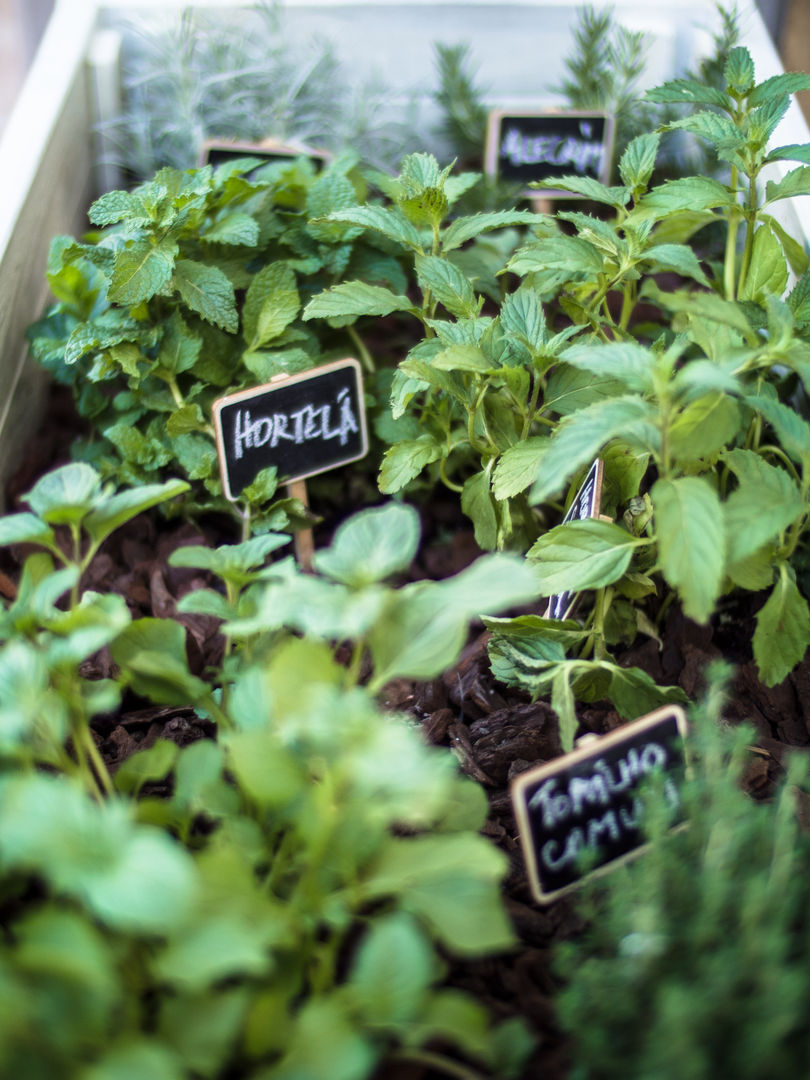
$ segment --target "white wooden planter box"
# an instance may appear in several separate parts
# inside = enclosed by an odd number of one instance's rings
[[[109,183],[96,165],[96,125],[100,115],[109,115],[117,94],[115,59],[119,34],[133,17],[167,20],[191,0],[58,0],[26,82],[0,142],[3,177],[0,205],[0,489],[19,458],[22,442],[32,432],[45,380],[26,356],[24,331],[46,304],[45,266],[49,243],[54,234],[82,232],[86,207]],[[342,68],[363,85],[377,72],[405,103],[423,85],[422,115],[429,116],[429,95],[436,86],[433,43],[468,43],[477,64],[477,80],[487,91],[489,105],[513,108],[553,103],[547,88],[562,79],[583,0],[524,0],[516,2],[356,0],[285,0],[283,24],[292,41],[304,43],[316,35],[331,41]],[[610,0],[617,23],[646,33],[650,43],[644,85],[651,86],[675,76],[710,52],[714,13],[703,0]],[[744,40],[754,58],[758,80],[781,72],[781,64],[754,4],[743,13]],[[798,237],[810,238],[810,199],[781,203],[783,223]],[[810,132],[799,108],[794,102],[774,138],[783,144],[809,142]],[[237,19],[244,0],[196,0],[198,6],[222,9]],[[787,171],[788,165],[774,165],[774,176]]]

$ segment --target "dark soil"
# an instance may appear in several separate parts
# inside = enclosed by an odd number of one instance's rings
[[[489,668],[485,634],[478,628],[457,664],[430,684],[400,680],[386,687],[383,706],[408,713],[420,722],[427,742],[451,749],[462,770],[484,787],[491,806],[485,832],[509,857],[509,872],[502,888],[521,946],[509,956],[451,965],[449,981],[474,993],[499,1018],[522,1015],[538,1035],[538,1046],[524,1072],[524,1080],[556,1080],[567,1075],[566,1043],[555,1022],[552,948],[582,928],[574,903],[568,896],[542,908],[531,899],[510,800],[509,783],[516,774],[561,754],[556,717],[549,704],[495,683]],[[806,660],[781,685],[770,689],[759,683],[750,650],[754,613],[764,598],[753,597],[749,608],[720,611],[708,627],[694,624],[673,607],[665,620],[661,646],[651,639],[619,655],[620,663],[642,667],[660,683],[680,685],[691,698],[700,693],[705,664],[722,656],[737,668],[725,717],[730,723],[747,720],[758,732],[745,783],[753,797],[767,797],[789,748],[810,745],[810,661]],[[186,627],[190,669],[201,676],[220,659],[222,646],[217,619],[177,614],[177,601],[189,591],[212,584],[203,572],[169,567],[167,556],[180,545],[234,541],[218,521],[199,526],[142,516],[114,534],[103,547],[86,578],[85,587],[122,594],[134,616],[176,617]],[[112,772],[131,754],[164,737],[182,746],[213,733],[189,708],[149,707],[134,699],[117,715],[98,718],[93,727],[103,756]],[[481,553],[452,498],[423,505],[424,544],[413,577],[441,578],[458,572]],[[68,460],[68,447],[76,422],[70,397],[56,387],[45,424],[24,455],[24,464],[7,488],[8,511],[26,508],[18,500],[44,471]],[[609,732],[623,722],[613,708],[606,703],[580,708],[580,734]],[[0,551],[0,594],[11,599],[24,550]],[[378,1080],[434,1080],[434,1074],[420,1065],[386,1068]],[[110,675],[111,661],[104,652],[85,665],[87,677]],[[325,542],[336,522],[325,521],[316,533],[316,544]]]

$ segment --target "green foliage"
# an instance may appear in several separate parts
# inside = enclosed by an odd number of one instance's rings
[[[370,369],[374,365],[355,328],[341,329],[347,321],[323,319],[315,331],[300,319],[307,300],[344,275],[360,276],[357,287],[365,290],[367,315],[382,313],[368,298],[406,289],[407,279],[401,265],[373,235],[361,239],[358,228],[310,224],[309,218],[354,204],[365,189],[356,170],[356,157],[335,160],[317,176],[308,158],[267,165],[249,177],[250,160],[182,172],[168,167],[131,192],[111,191],[92,204],[89,217],[102,230],[82,243],[58,237],[51,246],[47,278],[58,303],[28,332],[34,354],[59,380],[72,385],[79,411],[93,423],[93,437],[81,453],[107,476],[142,485],[169,471],[184,473],[192,483],[194,511],[225,507],[211,426],[211,403],[220,396],[357,351]],[[239,510],[244,531],[290,527],[302,508],[277,497],[269,476],[259,489],[246,491]]]
[[[393,504],[349,518],[315,559],[319,577],[300,574],[289,560],[264,565],[288,537],[270,533],[221,549],[181,548],[170,561],[210,571],[223,581],[226,593],[192,593],[189,608],[227,619],[238,644],[210,685],[189,672],[183,627],[172,619],[130,619],[122,599],[87,593],[56,606],[86,565],[83,549],[60,555],[62,532],[81,534],[90,550],[131,515],[158,502],[158,491],[112,494],[89,466],[77,462],[44,477],[26,497],[33,511],[0,519],[2,542],[36,542],[47,551],[28,557],[16,602],[3,610],[0,656],[0,906],[5,933],[0,958],[0,1048],[5,1066],[19,1075],[155,1075],[169,1080],[237,1071],[263,1077],[330,1076],[370,1080],[392,1056],[503,1078],[517,1075],[533,1042],[520,1021],[497,1023],[474,997],[443,985],[448,954],[473,959],[513,947],[515,937],[498,893],[506,858],[479,832],[488,811],[483,790],[461,774],[451,754],[427,747],[414,727],[377,707],[373,693],[397,673],[433,676],[458,657],[468,621],[483,608],[498,609],[536,596],[535,577],[520,559],[489,555],[452,580],[393,589],[382,583],[410,566],[419,540],[418,516],[410,507]],[[182,748],[164,740],[128,758],[110,780],[91,736],[89,720],[118,707],[122,686],[157,704],[187,704],[217,722],[217,735]],[[76,674],[80,662],[107,645],[120,673],[115,683],[91,683]],[[337,664],[333,648],[348,637],[373,656],[374,676],[361,686],[358,667]],[[395,634],[413,637],[401,659]],[[169,792],[159,799],[146,793],[157,782]],[[184,488],[165,484],[164,498]]]
[[[653,792],[648,817],[653,847],[631,863],[586,886],[583,907],[590,923],[584,935],[558,949],[558,966],[565,983],[557,1002],[562,1028],[572,1036],[573,1075],[607,1079],[631,1076],[710,1078],[724,1073],[738,1077],[788,1076],[802,1071],[809,1047],[805,1019],[810,999],[807,920],[810,843],[796,816],[807,797],[807,764],[797,755],[790,760],[788,775],[772,800],[757,805],[739,787],[753,734],[748,728],[729,729],[720,724],[721,687],[716,680],[707,701],[692,714],[687,746],[691,770],[681,794],[686,827],[670,834]]]

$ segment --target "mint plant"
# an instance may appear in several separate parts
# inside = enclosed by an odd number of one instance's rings
[[[131,192],[109,192],[94,203],[89,215],[100,231],[85,242],[56,238],[49,257],[48,280],[58,302],[29,332],[34,355],[61,381],[73,386],[79,412],[91,422],[92,433],[81,453],[107,476],[131,483],[149,482],[169,470],[185,474],[193,485],[195,511],[230,508],[222,496],[210,410],[216,397],[355,352],[368,367],[371,357],[354,326],[339,328],[321,324],[317,334],[299,316],[308,297],[349,273],[404,290],[408,281],[398,259],[347,226],[309,224],[310,219],[336,208],[353,205],[365,190],[352,156],[335,161],[318,176],[307,158],[266,165],[249,179],[243,173],[259,163],[253,158],[184,172],[167,168]],[[236,507],[246,540],[252,530],[281,528],[306,516],[300,502],[276,497],[276,472],[263,473],[242,495]]]

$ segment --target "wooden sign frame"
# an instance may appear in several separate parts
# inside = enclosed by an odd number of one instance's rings
[[[601,518],[601,504],[604,475],[604,461],[597,457],[587,474],[560,524],[565,524],[575,520],[585,520],[591,518]],[[549,596],[549,601],[544,617],[563,620],[571,616],[580,595],[570,591]],[[588,513],[582,513],[583,501]]]
[[[234,502],[251,481],[243,476],[252,472],[254,478],[262,468],[277,465],[280,481],[290,485],[362,458],[369,451],[361,368],[356,358],[346,358],[292,375],[278,375],[268,383],[223,397],[214,402],[212,409],[223,490],[226,498]],[[248,402],[267,403],[272,399],[276,409],[290,401],[300,403],[301,395],[294,392],[309,383],[312,391],[316,382],[321,384],[317,389],[316,404],[306,403],[296,412],[282,411],[255,417],[246,408]],[[297,454],[308,463],[285,471],[284,463],[295,459],[289,447],[316,443],[319,437],[323,443],[337,439],[347,452],[324,459],[311,444],[309,454]],[[254,455],[250,466],[234,467],[231,459],[241,460],[245,450],[263,451]],[[343,370],[349,377],[341,381],[333,377]],[[236,453],[229,457],[227,442]],[[331,412],[332,405],[336,407],[335,417]]]
[[[241,157],[256,157],[267,159],[261,164],[271,164],[277,160],[292,159],[303,156],[323,165],[332,160],[333,155],[328,151],[302,144],[288,143],[273,138],[269,138],[256,142],[233,140],[221,138],[208,138],[201,144],[198,156],[198,166],[209,164],[212,153],[219,152],[226,154],[229,160]]]
[[[494,178],[526,183],[570,175],[589,177],[605,184],[609,183],[614,137],[614,120],[611,114],[595,110],[511,109],[498,108],[488,114],[485,148],[485,172]],[[510,120],[524,121],[523,130],[515,125],[516,139],[523,137],[522,147],[514,146],[516,152],[520,149],[537,156],[537,161],[513,166],[512,175],[503,166],[503,142],[513,134],[502,134]],[[532,189],[527,186],[522,194],[528,199],[581,198],[584,196],[561,189]],[[600,165],[596,169],[578,167],[577,158],[593,156],[595,152],[588,147],[599,147]],[[601,137],[595,140],[587,129],[591,123],[601,127]],[[555,155],[563,160],[545,160]],[[524,170],[519,176],[514,174],[519,167]],[[527,147],[526,139],[532,140]]]
[[[511,784],[511,797],[532,894],[540,904],[547,904],[580,886],[587,878],[607,873],[648,849],[637,824],[639,807],[635,793],[645,777],[655,772],[686,774],[687,762],[683,745],[687,732],[686,714],[679,705],[667,705],[602,737],[595,736],[568,754],[518,775]],[[581,852],[587,849],[596,855],[596,865],[585,874],[578,867]],[[665,789],[678,804],[677,788],[668,787],[674,778],[668,775]],[[569,779],[565,790],[555,790],[554,780]],[[576,820],[569,825],[554,818],[565,814]],[[600,849],[598,841],[607,833],[608,844]],[[585,808],[595,808],[595,817],[580,812]],[[660,734],[657,742],[648,737],[653,733]],[[627,748],[626,758],[621,759],[621,748]]]

